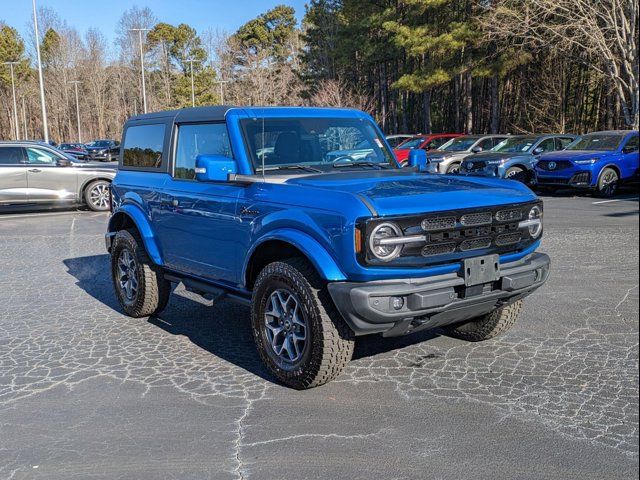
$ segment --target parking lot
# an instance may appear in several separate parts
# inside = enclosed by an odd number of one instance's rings
[[[298,392],[275,384],[263,368],[253,346],[247,309],[224,301],[212,307],[178,289],[166,310],[156,318],[134,320],[119,313],[112,289],[103,236],[108,215],[83,211],[3,215],[0,222],[0,478],[161,478],[278,479],[283,478],[416,479],[507,478],[608,479],[637,477],[638,456],[638,196],[629,191],[610,201],[567,195],[545,197],[546,232],[541,250],[552,256],[552,275],[546,286],[528,299],[517,326],[501,338],[473,345],[430,332],[394,339],[362,338],[346,374],[324,387]]]

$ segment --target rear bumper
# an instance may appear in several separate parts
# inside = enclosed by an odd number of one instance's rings
[[[417,279],[391,280],[359,283],[353,282],[335,282],[328,285],[329,292],[338,310],[356,335],[381,333],[385,336],[403,335],[421,330],[457,323],[488,313],[496,308],[516,301],[530,294],[542,285],[548,277],[550,261],[546,254],[534,253],[527,257],[501,266],[500,277],[497,281],[474,287],[465,287],[465,279],[455,273]],[[401,297],[404,305],[399,309],[393,309],[392,302],[393,297]]]

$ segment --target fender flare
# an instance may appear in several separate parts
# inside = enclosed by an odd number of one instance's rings
[[[252,246],[247,253],[242,270],[242,279],[246,279],[249,265],[254,254],[259,246],[270,240],[276,240],[288,243],[300,250],[312,264],[324,280],[329,281],[346,281],[346,277],[330,253],[319,242],[309,235],[299,230],[287,228],[280,228],[269,232],[258,239]]]
[[[157,242],[155,235],[147,218],[143,211],[135,205],[131,204],[124,204],[114,211],[109,221],[108,228],[108,232],[113,233],[116,231],[115,223],[118,218],[123,215],[129,218],[136,227],[143,241],[147,253],[153,262],[160,266],[164,264]]]

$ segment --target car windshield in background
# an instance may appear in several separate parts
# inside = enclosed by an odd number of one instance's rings
[[[611,151],[616,150],[618,146],[623,139],[625,135],[613,134],[592,134],[588,135],[585,135],[579,138],[568,146],[567,145],[566,150],[576,150],[599,151]]]
[[[396,165],[393,155],[384,145],[384,139],[380,136],[372,123],[366,120],[342,118],[291,118],[287,119],[265,118],[245,119],[241,122],[253,166],[260,172],[264,161],[264,172],[284,170],[323,171],[333,167],[356,168],[384,168]]]
[[[502,141],[493,148],[492,151],[499,152],[508,153],[525,152],[529,151],[535,142],[537,138],[535,137],[512,137]]]
[[[476,137],[458,137],[450,140],[440,147],[439,150],[449,151],[454,152],[465,151],[469,149],[477,142],[478,138]]]
[[[408,140],[404,142],[397,147],[400,149],[412,149],[419,148],[422,143],[424,142],[424,138],[420,137],[416,137]]]
[[[95,141],[87,144],[86,145],[86,146],[91,147],[108,147],[110,146],[110,142],[108,141]]]

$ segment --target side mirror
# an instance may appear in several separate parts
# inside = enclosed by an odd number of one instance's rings
[[[425,151],[420,149],[414,149],[409,152],[408,161],[408,166],[413,167],[417,167],[418,171],[425,171],[427,164],[427,155]]]
[[[478,146],[474,146],[471,150],[471,152],[475,154],[475,153],[479,153],[483,151],[482,147]]]
[[[211,155],[206,154],[196,156],[196,164],[195,171],[197,181],[203,182],[216,181],[227,181],[229,174],[233,174],[237,173],[237,168],[236,161],[230,158],[220,155]]]
[[[539,155],[543,153],[544,151],[545,150],[541,147],[537,147],[532,151],[533,155]]]
[[[72,163],[69,159],[63,158],[59,158],[56,163],[58,167],[67,167],[71,165]]]

